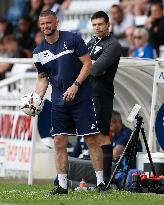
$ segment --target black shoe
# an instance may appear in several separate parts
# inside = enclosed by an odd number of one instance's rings
[[[109,190],[106,189],[106,185],[105,184],[101,182],[97,187],[96,185],[96,189],[99,191],[97,192],[107,192]]]
[[[50,190],[50,195],[57,195],[64,194],[68,194],[68,189],[65,189],[60,186],[59,184],[57,187],[55,187],[51,192]]]
[[[109,182],[109,179],[108,181],[104,181],[107,191],[108,190],[112,187],[110,186],[112,185],[108,186]]]
[[[107,186],[109,182],[109,180],[104,180],[105,186]]]

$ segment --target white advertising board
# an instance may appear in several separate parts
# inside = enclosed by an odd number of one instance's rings
[[[0,111],[0,175],[3,176],[7,175],[8,171],[11,173],[9,174],[13,176],[16,174],[15,173],[19,174],[19,171],[26,171],[28,172],[30,168],[30,163],[32,151],[32,117],[24,115],[19,112],[15,111],[9,112],[4,111]]]
[[[29,169],[30,162],[31,150],[31,142],[26,141],[14,140],[6,140],[6,168],[7,170],[11,170],[28,171]]]

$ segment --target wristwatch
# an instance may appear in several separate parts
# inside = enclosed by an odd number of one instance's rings
[[[74,84],[78,87],[80,87],[82,85],[76,80],[75,79]]]

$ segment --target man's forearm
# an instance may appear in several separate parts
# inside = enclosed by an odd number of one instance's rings
[[[79,75],[76,80],[81,84],[82,84],[85,79],[86,79],[90,72],[91,64],[91,63],[87,64],[84,64],[81,70]]]
[[[82,63],[83,65],[79,74],[71,86],[65,91],[63,95],[63,99],[66,101],[70,101],[74,100],[75,96],[78,91],[78,89],[81,85],[85,79],[86,79],[90,72],[91,66],[91,60],[89,55],[85,55],[81,57],[79,57],[79,59]]]
[[[48,87],[48,83],[49,84],[47,76],[44,75],[44,74],[40,74],[39,73],[38,78],[36,82],[36,87],[35,92],[42,98],[43,98],[45,94]]]
[[[77,78],[76,77],[76,81],[78,81],[81,85],[85,79],[86,79],[89,74],[91,69],[92,63],[90,59],[91,58],[87,58],[86,60],[85,56],[83,60],[83,58],[79,60],[81,60],[83,64],[83,65],[81,70]]]
[[[104,47],[103,53],[99,56],[99,57],[92,65],[90,75],[95,76],[93,77],[104,75],[112,64],[116,61],[118,61],[120,57],[121,51],[120,45],[115,43],[112,44],[108,44],[105,49]]]
[[[90,74],[91,75],[96,76],[94,77],[104,75],[106,73],[106,69],[104,69],[104,67],[100,64],[96,63],[95,62],[92,66]]]

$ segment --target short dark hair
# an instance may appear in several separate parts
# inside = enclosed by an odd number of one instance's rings
[[[98,11],[94,13],[91,18],[91,22],[93,19],[101,18],[105,18],[104,19],[107,24],[109,22],[109,18],[107,14],[108,13],[106,13],[103,11]]]
[[[159,6],[161,10],[162,8],[163,10],[163,4],[158,1],[156,1],[150,4],[152,5],[149,7],[155,6]]]
[[[22,19],[30,23],[31,23],[31,17],[29,15],[26,15],[22,16],[18,19]]]
[[[112,8],[116,8],[120,11],[122,12],[123,11],[121,6],[117,4],[113,4],[111,8],[112,10]]]
[[[122,123],[122,120],[121,115],[118,111],[114,110],[113,109],[111,120],[113,121],[117,121],[121,123]]]
[[[56,13],[49,9],[48,10],[44,10],[40,13],[40,17],[45,17],[50,15],[56,17]]]
[[[7,35],[6,35],[3,40],[4,43],[14,42],[18,42],[15,35],[11,34]]]

